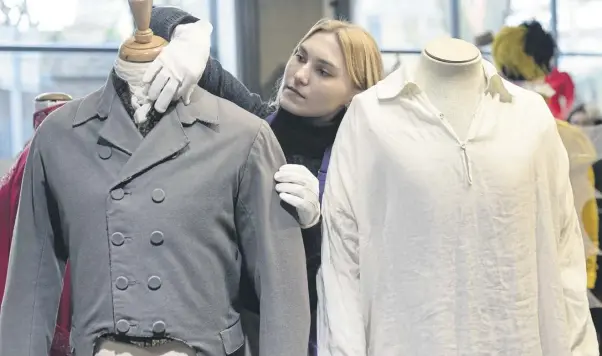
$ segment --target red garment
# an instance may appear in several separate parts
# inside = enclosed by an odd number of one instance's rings
[[[575,95],[575,86],[569,74],[565,72],[560,72],[555,68],[546,76],[545,81],[557,92],[553,96],[549,98],[548,105],[554,117],[560,120],[566,120],[573,106]]]
[[[29,142],[18,157],[13,166],[5,176],[0,179],[0,297],[3,297],[6,282],[11,241],[17,213],[20,194],[21,184],[29,151]],[[70,317],[70,279],[69,266],[67,265],[57,321],[51,352],[50,356],[66,356],[71,354],[69,345]],[[60,105],[54,107],[51,109],[57,109]]]

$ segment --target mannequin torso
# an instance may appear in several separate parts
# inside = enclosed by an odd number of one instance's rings
[[[446,120],[454,131],[459,140],[464,141],[467,137],[469,128],[476,109],[486,88],[487,81],[483,71],[481,54],[475,46],[465,41],[449,38],[436,40],[428,44],[422,53],[415,72],[415,82],[426,95],[441,117]]]

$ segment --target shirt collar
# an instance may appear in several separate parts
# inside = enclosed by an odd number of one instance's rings
[[[392,99],[400,95],[411,93],[412,89],[419,88],[415,82],[413,76],[402,66],[390,74],[384,79],[376,85],[377,95],[379,99],[383,100]],[[487,82],[487,87],[485,92],[494,96],[499,94],[500,101],[505,102],[511,101],[512,96],[508,90],[502,78],[498,73],[494,65],[485,60],[482,60],[482,66]]]

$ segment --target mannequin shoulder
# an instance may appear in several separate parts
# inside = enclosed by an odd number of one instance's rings
[[[505,86],[512,97],[513,112],[520,113],[520,115],[515,116],[521,121],[521,125],[526,125],[527,128],[531,123],[533,127],[543,128],[550,128],[556,126],[556,121],[553,116],[544,97],[539,93],[522,87],[507,81],[503,81]]]
[[[47,118],[41,123],[36,132],[36,137],[47,137],[50,139],[55,139],[69,134],[78,120],[84,122],[94,117],[98,114],[98,103],[102,95],[102,88],[82,98],[75,99],[66,103],[49,114]]]

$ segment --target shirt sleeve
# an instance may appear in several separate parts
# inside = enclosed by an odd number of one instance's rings
[[[260,302],[260,356],[286,355],[291,356],[307,356],[310,318],[305,257],[301,230],[293,215],[283,205],[275,189],[274,175],[285,162],[285,157],[272,131],[266,122],[261,122],[261,126],[251,149],[241,178],[236,209],[236,225],[243,257],[243,262]]]
[[[353,179],[357,170],[357,145],[355,124],[361,117],[356,100],[354,98],[341,124],[333,148],[322,205],[323,232],[321,269],[318,274],[318,319],[317,323],[318,345],[318,354],[322,356],[366,356],[366,349],[364,319],[362,313],[360,289],[360,237],[353,202],[354,188]]]
[[[54,334],[56,318],[62,286],[62,282],[66,261],[66,254],[60,243],[57,243],[56,237],[61,235],[57,228],[60,224],[54,216],[58,210],[47,184],[43,159],[39,147],[38,134],[31,145],[23,177],[18,211],[10,254],[7,283],[0,316],[0,355],[22,355],[27,356],[48,355]]]
[[[558,257],[561,281],[564,293],[568,326],[572,355],[577,356],[593,356],[599,354],[596,332],[591,317],[587,295],[587,285],[586,258],[579,220],[574,204],[574,199],[570,181],[568,156],[555,124],[551,124],[546,141],[552,146],[545,149],[548,154],[548,162],[551,181],[551,199],[556,204],[558,232]],[[549,111],[550,121],[554,120]]]

